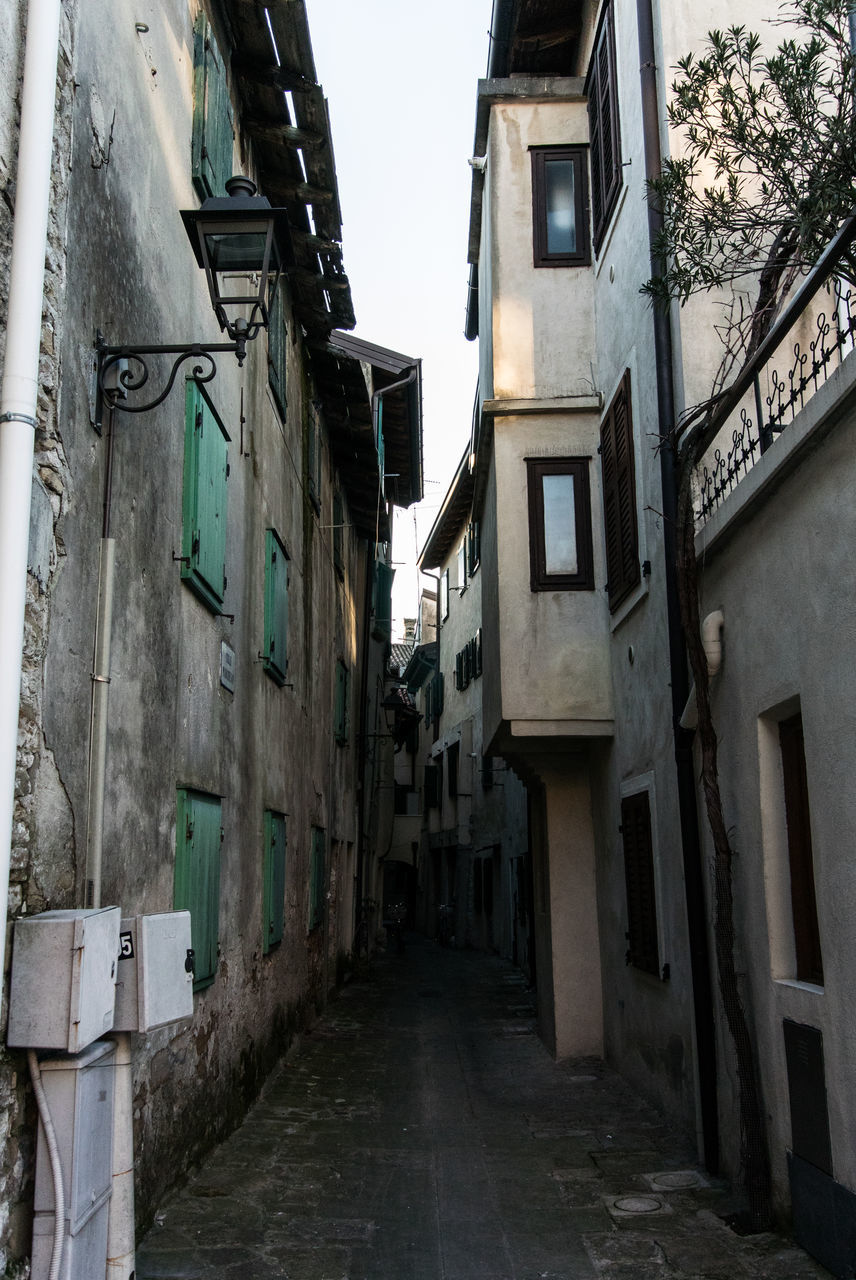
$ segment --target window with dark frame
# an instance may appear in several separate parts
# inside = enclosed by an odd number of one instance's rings
[[[600,248],[622,184],[622,174],[613,24],[612,2],[605,3],[585,88],[588,99],[592,197],[592,235],[595,252]]]
[[[588,458],[526,458],[529,513],[530,583],[532,591],[567,589],[574,590],[592,590],[594,586]]]
[[[623,844],[628,917],[627,950],[627,963],[654,976],[660,977],[652,834],[651,829],[650,797],[647,789],[621,798],[621,829]]]
[[[615,611],[642,579],[639,557],[631,399],[630,371],[627,370],[601,427],[600,446],[603,482],[603,496],[608,600],[610,611]]]
[[[590,264],[586,147],[531,147],[533,218],[533,259],[535,267],[581,266]]]
[[[810,816],[802,717],[798,713],[778,723],[782,765],[790,876],[792,914],[796,961],[796,979],[820,986],[825,985],[817,909],[810,824]]]

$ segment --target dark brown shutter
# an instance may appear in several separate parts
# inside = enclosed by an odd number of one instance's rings
[[[796,958],[796,979],[823,986],[823,966],[817,912],[802,718],[800,713],[780,722],[779,729],[783,774],[791,886],[791,897]]]
[[[612,4],[606,6],[592,59],[587,86],[590,132],[592,183],[592,230],[595,249],[599,248],[621,184],[621,171],[612,15]]]
[[[655,889],[649,794],[646,790],[623,798],[621,804],[621,815],[628,913],[628,962],[641,970],[659,976],[659,964]]]
[[[628,369],[601,428],[601,452],[608,592],[610,610],[614,610],[640,581],[640,571],[635,490],[635,471],[631,407],[630,374]]]

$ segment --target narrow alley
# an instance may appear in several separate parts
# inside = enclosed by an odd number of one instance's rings
[[[374,960],[369,979],[350,984],[271,1080],[247,1120],[162,1208],[138,1251],[136,1280],[489,1280],[677,1280],[824,1277],[828,1274],[797,1247],[774,1235],[740,1237],[722,1220],[731,1208],[728,1192],[698,1172],[692,1151],[601,1061],[553,1062],[534,1032],[532,998],[517,970],[493,956],[450,950],[411,935],[406,952]]]

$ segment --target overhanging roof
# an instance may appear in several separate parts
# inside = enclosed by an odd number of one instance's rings
[[[385,541],[390,536],[386,502],[405,507],[422,498],[422,424],[421,361],[336,331],[323,340],[317,339],[308,343],[314,382],[329,433],[334,462],[346,488],[353,522],[359,535]],[[385,450],[385,476],[381,482],[370,387],[383,401],[382,421]],[[363,370],[368,367],[369,382]]]
[[[253,146],[262,191],[274,206],[287,208],[297,262],[290,273],[295,311],[308,334],[325,334],[336,328],[353,328],[355,321],[349,283],[343,267],[341,244],[341,216],[327,103],[321,86],[317,84],[304,0],[268,0],[264,6],[239,0],[224,0],[223,7],[232,40],[231,73],[242,103],[242,127]],[[295,119],[284,95],[290,90]]]
[[[522,73],[526,75],[567,76],[574,74],[579,52],[579,40],[582,28],[582,0],[494,0],[489,40],[488,77],[503,77]]]
[[[470,448],[468,444],[417,562],[421,570],[439,568],[447,559],[460,535],[461,530],[468,522],[472,508],[474,489],[474,478],[470,468]]]

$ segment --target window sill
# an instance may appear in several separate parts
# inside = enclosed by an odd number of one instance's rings
[[[811,983],[802,980],[787,978],[774,978],[773,980],[776,986],[802,991],[812,995],[824,996],[826,987]]]
[[[595,278],[599,277],[604,267],[606,258],[619,221],[620,215],[627,198],[629,188],[627,183],[623,183],[620,193],[617,198],[609,218],[608,229],[600,246],[595,255]]]
[[[648,577],[643,577],[638,585],[631,593],[617,608],[610,618],[610,630],[614,634],[647,596],[649,592],[649,581]]]

